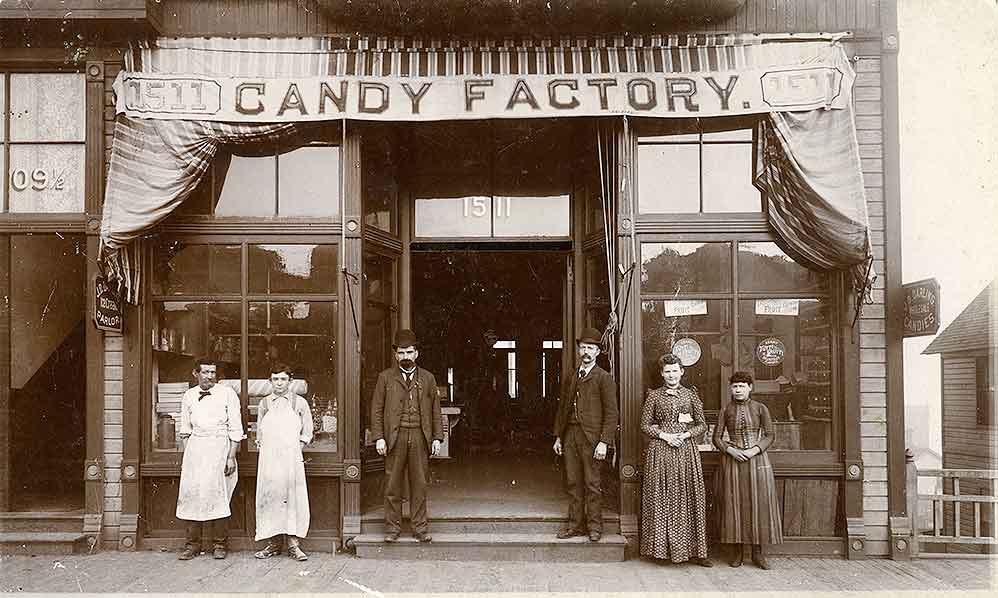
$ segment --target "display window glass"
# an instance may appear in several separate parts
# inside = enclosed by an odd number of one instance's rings
[[[703,401],[709,425],[716,424],[718,413],[729,401],[728,379],[735,370],[749,371],[755,380],[753,397],[767,405],[776,425],[775,451],[835,451],[841,411],[835,391],[835,353],[829,275],[800,266],[778,249],[774,242],[732,240],[723,242],[701,243],[648,242],[642,244],[642,345],[646,389],[661,386],[658,359],[665,353],[675,353],[684,365],[684,385],[695,387]],[[701,441],[701,450],[713,450],[706,435]],[[738,284],[731,284],[733,260]]]
[[[0,100],[4,104],[0,156],[3,161],[6,186],[1,210],[13,213],[83,213],[85,198],[85,172],[86,82],[83,73],[0,73]]]
[[[337,245],[313,243],[190,242],[165,238],[153,247],[152,305],[150,322],[152,351],[151,370],[150,450],[151,454],[183,451],[177,437],[181,396],[195,383],[192,374],[196,358],[204,356],[214,359],[218,368],[218,383],[232,389],[239,396],[250,442],[244,444],[245,452],[254,450],[258,401],[270,393],[270,367],[281,361],[295,370],[293,391],[305,398],[313,417],[314,440],[304,449],[308,452],[334,455],[338,453],[337,341]]]

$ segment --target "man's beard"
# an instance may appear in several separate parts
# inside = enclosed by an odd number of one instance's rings
[[[415,364],[414,360],[408,359],[403,359],[399,361],[399,364],[402,369],[409,370],[413,368]]]

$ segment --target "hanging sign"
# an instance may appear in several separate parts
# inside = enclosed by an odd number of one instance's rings
[[[664,312],[667,317],[678,317],[698,315],[708,315],[707,300],[668,300],[664,302]]]
[[[349,75],[326,77],[235,77],[188,73],[120,72],[114,84],[117,112],[135,118],[202,120],[232,122],[285,122],[351,119],[389,121],[429,121],[471,119],[626,115],[657,117],[710,117],[848,107],[852,80],[851,69],[833,52],[824,62],[709,72],[633,72],[534,74],[496,74],[394,77]]]
[[[123,316],[121,300],[116,290],[110,286],[101,274],[94,278],[94,312],[93,317],[95,325],[99,330],[122,333],[123,325]]]
[[[755,302],[755,315],[780,316],[799,316],[799,299],[757,299]]]
[[[785,345],[779,338],[773,337],[768,337],[759,342],[756,348],[756,355],[759,361],[766,365],[771,367],[779,365],[783,362],[785,355]]]
[[[903,338],[937,334],[939,329],[940,315],[940,286],[936,279],[932,278],[902,285],[904,296]]]
[[[671,353],[677,357],[683,367],[688,367],[697,363],[702,355],[702,350],[698,342],[691,338],[684,338],[676,341],[673,345]]]

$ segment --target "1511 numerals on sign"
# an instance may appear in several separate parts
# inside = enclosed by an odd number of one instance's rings
[[[42,168],[37,168],[30,171],[18,168],[11,171],[10,178],[10,182],[11,188],[15,191],[24,191],[30,188],[37,191],[48,189],[56,190],[60,191],[65,189],[65,170],[56,171]]]
[[[495,212],[495,217],[500,218],[509,218],[511,215],[511,198],[507,197],[497,197],[493,199],[485,197],[465,197],[463,200],[463,216],[479,218],[488,216],[490,204],[494,202]]]

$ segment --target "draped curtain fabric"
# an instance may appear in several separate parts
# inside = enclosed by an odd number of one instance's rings
[[[140,274],[137,245],[132,242],[167,217],[191,194],[207,171],[221,144],[234,145],[285,141],[292,143],[303,139],[298,130],[307,126],[293,123],[267,124],[239,124],[193,121],[170,121],[134,119],[121,115],[116,122],[101,231],[101,261],[107,278],[117,284],[125,299],[135,304],[139,302]]]
[[[805,36],[779,40],[748,34],[742,35],[688,35],[542,40],[422,40],[381,38],[161,39],[125,54],[125,71],[263,77],[379,76],[384,77],[451,77],[467,75],[639,73],[648,77],[680,76],[684,73],[736,73],[746,68],[780,70],[832,61],[843,76],[843,94],[848,98],[853,72],[836,37],[808,42]],[[825,270],[851,270],[857,290],[864,292],[870,288],[872,255],[863,185],[852,113],[849,108],[771,113],[761,121],[754,183],[767,195],[767,214],[780,243],[791,256],[810,267]],[[260,124],[133,118],[121,114],[116,123],[101,231],[101,264],[110,282],[117,282],[126,300],[139,303],[140,277],[135,240],[148,233],[189,196],[207,170],[220,145],[271,142],[304,143],[305,123]]]
[[[768,221],[776,232],[781,246],[798,262],[812,269],[825,270],[849,270],[861,303],[867,296],[875,278],[872,268],[872,248],[868,227],[867,206],[852,112],[851,108],[840,110],[815,110],[804,112],[774,112],[761,122],[757,140],[755,185],[762,190],[767,203]]]

